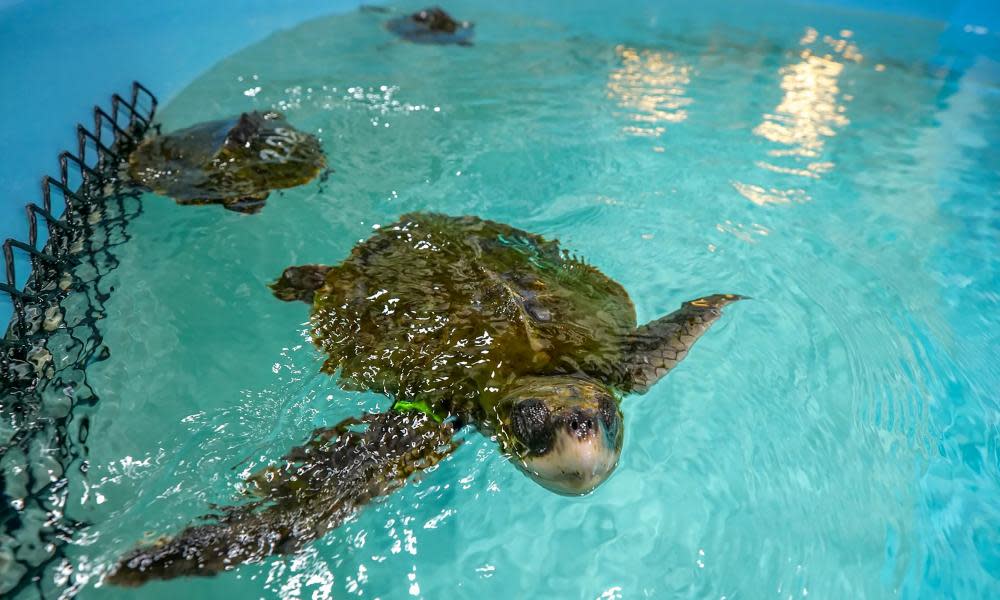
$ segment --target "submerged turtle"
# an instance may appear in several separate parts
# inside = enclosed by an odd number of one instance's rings
[[[325,159],[317,139],[313,136],[296,130],[278,113],[253,111],[236,117],[203,123],[169,134],[155,137],[145,141],[130,155],[128,170],[131,178],[161,194],[172,197],[180,204],[222,204],[224,208],[245,213],[256,213],[262,209],[271,190],[292,187],[308,182],[325,168]]]
[[[494,436],[510,460],[541,485],[559,493],[577,495],[591,491],[615,470],[623,443],[622,395],[644,392],[681,361],[698,338],[720,317],[722,307],[743,297],[720,293],[683,303],[678,311],[637,327],[634,306],[623,288],[593,267],[561,250],[557,242],[496,222],[476,218],[417,213],[379,230],[338,266],[307,265],[287,268],[271,288],[279,299],[311,303],[312,340],[329,356],[322,367],[348,389],[373,391],[393,397],[391,409],[315,431],[310,442],[287,455],[284,466],[265,469],[248,480],[262,500],[251,505],[227,509],[213,524],[190,527],[174,538],[134,550],[120,562],[110,581],[127,584],[191,574],[204,575],[273,554],[291,552],[342,522],[367,501],[400,487],[409,475],[437,463],[458,445],[452,435],[465,423]]]
[[[467,21],[457,21],[439,7],[430,7],[415,13],[389,20],[386,24],[387,29],[401,38],[411,42],[422,44],[454,44],[466,46],[472,45],[472,38],[474,30],[474,24]]]

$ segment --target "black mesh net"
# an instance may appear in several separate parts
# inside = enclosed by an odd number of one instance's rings
[[[9,296],[14,314],[0,345],[0,580],[0,596],[34,586],[42,597],[57,594],[45,570],[66,567],[62,547],[83,524],[64,516],[69,479],[75,473],[86,472],[88,424],[99,397],[87,382],[87,366],[111,355],[100,334],[105,304],[113,289],[104,277],[117,267],[116,248],[129,241],[128,224],[142,212],[138,195],[118,179],[126,156],[150,128],[158,100],[142,84],[134,83],[128,98],[113,94],[109,111],[95,107],[93,129],[77,126],[77,150],[59,155],[59,178],[45,177],[42,182],[42,203],[27,205],[28,240],[7,239],[3,245],[5,276],[0,292]],[[30,273],[20,286],[18,273]]]

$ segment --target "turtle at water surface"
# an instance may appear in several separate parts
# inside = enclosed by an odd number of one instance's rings
[[[243,213],[256,213],[262,209],[270,191],[300,185],[311,180],[325,168],[326,162],[318,140],[314,136],[295,130],[280,113],[252,111],[236,117],[203,123],[178,131],[146,140],[130,155],[128,170],[130,178],[160,194],[172,197],[180,204],[222,204],[224,208]]]
[[[416,407],[441,421],[451,416],[496,435],[506,454],[531,477],[549,489],[566,494],[586,494],[603,481],[616,466],[623,436],[619,402],[622,393],[643,392],[684,358],[691,345],[720,316],[721,307],[742,297],[730,294],[715,295],[688,302],[677,312],[637,328],[633,302],[621,286],[590,265],[561,251],[558,243],[500,223],[475,218],[413,213],[356,246],[350,257],[338,266],[289,267],[272,286],[277,298],[310,302],[313,340],[328,356],[322,370],[339,374],[341,387],[387,394],[401,407]]]
[[[293,552],[346,519],[369,500],[400,488],[410,475],[433,466],[459,445],[453,435],[466,423],[495,438],[506,456],[535,481],[559,494],[582,495],[594,489],[616,469],[623,441],[622,396],[644,392],[682,360],[696,341],[721,315],[722,307],[743,297],[731,294],[716,294],[683,303],[679,310],[639,327],[632,302],[623,288],[590,265],[560,249],[558,243],[501,223],[475,218],[416,213],[380,229],[337,266],[310,265],[287,268],[271,287],[278,299],[311,303],[311,336],[327,358],[321,370],[338,376],[344,389],[373,391],[393,398],[390,409],[315,431],[307,444],[286,455],[284,465],[270,467],[250,477],[247,484],[263,499],[251,505],[227,508],[214,524],[191,526],[176,536],[133,551],[120,561],[110,581],[132,585],[153,578],[211,574],[243,562],[258,561],[271,554]]]
[[[385,25],[388,30],[403,39],[417,44],[454,44],[466,46],[472,45],[472,38],[474,30],[474,24],[467,21],[456,21],[449,14],[439,7],[430,7],[415,13],[389,20]]]

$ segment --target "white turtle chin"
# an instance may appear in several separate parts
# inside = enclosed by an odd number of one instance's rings
[[[619,452],[605,444],[603,435],[593,435],[583,439],[579,439],[567,432],[561,431],[556,433],[553,446],[545,455],[537,457],[526,457],[522,462],[522,467],[529,476],[542,486],[554,492],[567,495],[583,495],[592,491],[604,481],[613,471],[617,464]]]

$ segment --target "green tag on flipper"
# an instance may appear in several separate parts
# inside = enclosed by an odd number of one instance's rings
[[[423,400],[410,401],[398,400],[393,405],[393,409],[401,412],[410,411],[417,411],[423,413],[439,423],[443,422],[444,418],[435,413],[431,407]]]

